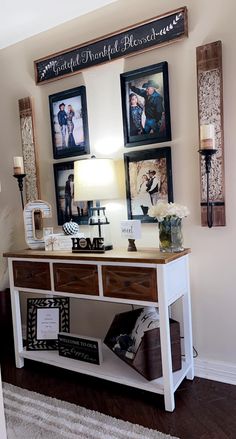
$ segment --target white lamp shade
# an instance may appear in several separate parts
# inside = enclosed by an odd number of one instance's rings
[[[92,158],[74,162],[74,201],[81,201],[107,200],[119,198],[118,186],[116,177],[115,164],[112,159]]]

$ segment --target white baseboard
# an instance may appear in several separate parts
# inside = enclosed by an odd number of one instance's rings
[[[195,376],[212,380],[230,384],[236,385],[236,365],[232,363],[221,362],[206,360],[197,359],[194,360],[194,366]]]

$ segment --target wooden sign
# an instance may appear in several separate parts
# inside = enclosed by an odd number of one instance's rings
[[[94,253],[105,253],[104,238],[100,237],[96,237],[91,240],[90,238],[73,238],[72,236],[72,252],[77,253],[85,253],[83,252],[89,253],[87,252]]]
[[[94,364],[101,364],[102,360],[101,340],[96,338],[90,337],[90,338],[64,332],[59,332],[58,337],[59,355],[69,358],[75,359],[86,362]]]
[[[142,51],[149,50],[157,46],[162,46],[181,39],[187,35],[187,8],[183,7],[161,15],[128,28],[119,31],[115,34],[109,34],[104,36],[98,40],[92,40],[88,42],[37,60],[34,63],[36,84],[40,84],[58,79],[75,74],[82,70],[102,63],[111,61],[121,57],[125,57]]]
[[[224,138],[223,115],[223,86],[222,63],[222,47],[221,40],[201,46],[197,47],[196,51],[197,65],[197,77],[199,132],[199,139],[201,130],[205,126],[214,127],[214,142],[217,153],[212,157],[211,168],[209,176],[209,204],[212,211],[213,226],[226,226],[225,211],[225,195],[224,172]],[[201,199],[201,222],[202,226],[207,226],[207,208],[206,175],[204,158],[200,156],[200,163]]]

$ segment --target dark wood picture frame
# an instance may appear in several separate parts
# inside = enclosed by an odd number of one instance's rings
[[[54,163],[54,173],[55,187],[56,201],[57,211],[58,225],[62,225],[71,219],[79,224],[88,224],[89,212],[92,205],[92,201],[73,202],[73,190],[71,195],[71,192],[68,188],[68,181],[73,183],[73,178],[69,176],[74,176],[74,161],[66,162]]]
[[[49,96],[49,101],[53,150],[53,157],[56,159],[88,154],[90,152],[87,109],[86,94],[86,89],[83,85],[79,87],[63,91]]]
[[[125,153],[124,157],[126,180],[126,191],[127,201],[128,219],[137,219],[144,223],[157,222],[154,218],[148,216],[148,208],[159,199],[168,202],[173,202],[172,166],[171,163],[171,147],[164,147],[162,148],[158,148],[140,151]],[[154,178],[155,177],[156,181],[154,184]]]
[[[132,71],[127,72],[120,75],[121,87],[122,108],[123,120],[124,141],[125,147],[130,147],[154,143],[159,143],[171,140],[171,128],[170,115],[169,92],[168,69],[168,62],[162,62],[160,63],[145,67]]]
[[[26,343],[27,350],[54,350],[58,349],[58,338],[54,339],[40,339],[36,336],[38,335],[37,326],[38,310],[45,310],[45,312],[50,309],[55,308],[59,309],[59,324],[58,333],[62,331],[65,332],[69,332],[70,328],[70,319],[69,298],[61,298],[55,297],[53,298],[31,298],[27,299],[27,345]]]

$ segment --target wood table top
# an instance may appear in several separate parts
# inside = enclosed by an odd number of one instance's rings
[[[4,253],[3,256],[9,258],[53,259],[68,260],[106,261],[113,262],[145,263],[162,264],[166,264],[183,256],[188,254],[192,251],[188,248],[187,248],[180,252],[174,253],[162,253],[159,249],[151,248],[141,248],[136,251],[132,252],[124,248],[116,248],[102,253],[72,253],[72,251],[56,251],[34,250],[27,249],[8,252]]]

